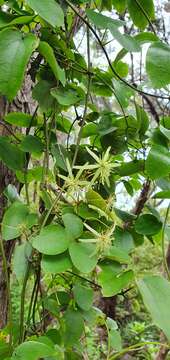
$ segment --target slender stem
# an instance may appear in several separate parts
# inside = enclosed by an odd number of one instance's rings
[[[47,121],[45,113],[43,114],[44,120],[44,131],[45,141],[46,147],[44,152],[43,167],[42,178],[40,186],[41,189],[42,185],[44,185],[46,181],[46,177],[48,170],[48,156],[49,152],[48,147],[48,130]]]
[[[49,134],[47,120],[45,116],[45,115],[44,113],[44,117],[45,133],[45,142],[46,146],[45,153],[46,164],[45,169],[45,181],[46,183],[47,173],[48,175],[49,163]]]
[[[0,124],[14,137],[18,144],[19,143],[22,141],[15,135],[15,134],[12,130],[4,121],[0,120]]]
[[[71,271],[66,271],[66,272],[79,278],[89,283],[97,288],[99,288],[100,290],[101,286],[90,280],[82,276]]]
[[[123,349],[122,351],[110,357],[109,360],[113,360],[117,359],[123,355],[127,353],[135,350],[139,350],[143,347],[147,345],[155,345],[162,346],[169,349],[169,345],[154,341],[153,342],[149,342],[145,341],[147,342],[141,342],[136,344]]]
[[[29,277],[30,267],[30,263],[28,263],[24,278],[21,294],[21,298],[20,313],[20,328],[19,343],[22,343],[24,339],[24,317],[25,303],[25,299],[27,283]]]
[[[29,194],[28,188],[27,173],[27,167],[24,171],[24,176],[25,190],[27,205],[29,206],[30,205]]]
[[[107,344],[108,342],[107,347],[107,356],[106,360],[109,360],[110,356],[111,348],[111,343],[109,333],[109,328],[106,321],[105,320],[105,324],[107,332]]]
[[[80,14],[77,8],[70,3],[70,1],[66,0],[65,1],[75,13],[89,28],[95,37],[98,42],[98,43],[102,49],[104,54],[106,58],[110,68],[114,74],[114,76],[115,74],[120,81],[121,81],[127,86],[137,92],[141,94],[149,96],[164,99],[168,99],[169,101],[170,97],[168,96],[157,95],[149,93],[148,93],[137,88],[131,84],[129,83],[118,74],[112,65],[112,63],[106,50],[102,42],[96,32],[86,19]]]
[[[85,100],[85,104],[83,116],[82,118],[80,130],[78,135],[76,147],[72,164],[72,168],[73,168],[76,162],[77,157],[78,153],[79,146],[81,141],[82,134],[84,123],[85,125],[85,120],[87,112],[88,105],[88,101],[90,93],[91,77],[90,71],[91,67],[90,52],[90,33],[88,25],[87,27],[87,49],[88,67],[88,78],[87,91]]]
[[[44,226],[45,226],[48,219],[53,209],[59,200],[62,194],[62,189],[61,189],[58,195],[55,199],[47,213],[41,225],[40,230],[41,231]]]
[[[33,124],[33,122],[37,113],[39,106],[38,104],[37,107],[36,107],[34,112],[31,118],[29,126],[26,130],[26,135],[29,135],[30,130]]]
[[[165,243],[165,230],[169,214],[170,208],[170,203],[169,203],[166,213],[164,222],[162,232],[162,240],[161,238],[162,251],[163,261],[164,269],[167,275],[169,282],[170,280],[170,271],[168,265],[166,256]]]
[[[37,275],[36,288],[34,302],[33,304],[32,317],[34,328],[36,328],[36,315],[35,317],[36,313],[36,307],[38,298],[39,288],[40,274],[38,269]]]
[[[12,345],[13,338],[12,333],[12,326],[13,322],[12,315],[12,303],[11,299],[10,284],[9,280],[8,265],[5,253],[4,245],[3,244],[3,240],[0,234],[0,247],[3,263],[4,270],[6,283],[7,294],[8,308],[8,315],[9,333],[9,342],[10,348]]]
[[[32,291],[31,298],[28,311],[27,322],[27,326],[28,328],[30,324],[31,314],[32,308],[33,306],[34,298],[36,290],[37,284],[37,277],[34,282],[34,285]]]

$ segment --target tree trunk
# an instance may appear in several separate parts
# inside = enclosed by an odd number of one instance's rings
[[[5,275],[3,267],[3,262],[1,254],[0,255],[0,328],[6,327],[5,326],[7,322],[7,317],[8,301],[6,283]],[[16,184],[15,176],[14,175],[10,170],[6,168],[2,162],[0,162],[0,223],[2,220],[4,211],[6,204],[6,200],[4,194],[3,196],[3,192],[5,188],[9,183]],[[13,245],[11,241],[4,243],[4,248],[5,254],[7,261],[8,264],[10,264],[11,257],[13,249]],[[6,109],[7,105],[4,97],[0,97],[0,120],[2,121],[3,118],[6,111]],[[1,124],[0,129],[0,136],[4,136],[7,135],[7,130]],[[10,272],[10,267],[9,270]]]
[[[35,109],[35,104],[31,97],[31,92],[32,82],[29,76],[26,76],[24,84],[22,89],[15,100],[12,104],[7,104],[5,97],[1,96],[0,99],[0,136],[10,135],[10,126],[8,126],[5,122],[3,126],[3,121],[4,115],[10,112],[15,111],[20,111],[26,113],[33,113]],[[4,189],[10,184],[12,184],[16,186],[19,191],[20,185],[16,179],[15,174],[10,170],[0,161],[0,222],[1,224],[4,212],[6,205],[6,199],[3,193]],[[5,278],[3,262],[1,254],[0,255],[0,329],[4,328],[7,324],[8,308],[8,300],[6,282]],[[10,272],[11,260],[13,252],[15,245],[15,241],[10,241],[4,242],[4,249],[8,267],[9,281],[10,279]]]

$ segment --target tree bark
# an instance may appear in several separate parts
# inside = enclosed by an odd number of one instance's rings
[[[16,129],[13,129],[5,125],[5,122],[3,126],[3,121],[4,115],[8,113],[13,111],[17,112],[20,111],[26,113],[33,113],[35,109],[35,104],[31,97],[31,92],[32,82],[30,76],[26,76],[24,84],[22,89],[15,100],[12,104],[8,104],[4,96],[0,96],[0,136],[10,135],[10,129],[15,132]],[[10,170],[0,161],[0,224],[2,221],[3,216],[6,206],[6,199],[3,193],[5,188],[10,184],[12,184],[16,186],[19,191],[20,185],[17,180],[14,173]],[[4,328],[7,324],[8,308],[8,301],[6,281],[4,271],[4,267],[2,257],[0,252],[0,329]],[[4,242],[4,250],[7,262],[8,267],[9,281],[10,279],[10,274],[11,260],[13,252],[15,245],[15,241],[11,240],[11,241]]]
[[[8,298],[7,293],[6,280],[4,270],[3,262],[1,254],[0,255],[0,328],[4,328],[7,322],[8,304]],[[3,215],[5,207],[6,207],[6,200],[4,195],[3,192],[6,186],[11,183],[12,184],[16,185],[16,180],[14,175],[1,161],[0,163],[0,222],[2,222]],[[4,243],[4,250],[8,266],[10,263],[13,250],[13,242],[11,241],[7,241],[9,242]],[[2,121],[5,114],[6,113],[7,105],[5,98],[1,96],[0,99],[0,120]],[[0,127],[0,136],[2,136],[9,135],[7,130],[2,124]],[[8,269],[10,273],[10,266]]]

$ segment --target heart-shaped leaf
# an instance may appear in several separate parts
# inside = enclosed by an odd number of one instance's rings
[[[12,101],[16,95],[22,84],[27,64],[32,53],[38,45],[38,41],[35,35],[31,34],[32,33],[22,35],[24,34],[18,30],[12,29],[5,29],[0,32],[0,93],[8,98],[9,101]]]
[[[40,252],[46,255],[56,255],[62,253],[67,250],[69,242],[69,238],[67,233],[65,229],[60,225],[49,225],[44,228],[43,228],[38,236],[32,238],[32,246]]]
[[[145,304],[150,313],[153,320],[155,324],[163,330],[169,341],[170,339],[170,323],[169,319],[170,297],[170,285],[168,281],[164,278],[159,276],[147,276],[142,280],[138,281],[138,286],[143,298]]]
[[[50,24],[54,27],[59,27],[64,25],[64,14],[62,9],[58,3],[54,0],[43,0],[39,1],[35,0],[26,0],[27,4],[39,15]]]
[[[80,237],[83,231],[83,223],[81,219],[77,216],[75,214],[69,213],[67,213],[63,215],[63,221],[66,228],[66,231],[74,238],[72,239],[76,239]]]
[[[94,244],[90,244],[80,243],[75,241],[71,243],[69,247],[69,251],[71,259],[75,267],[81,272],[88,273],[92,271],[95,267],[97,263],[97,256],[95,255],[94,254],[96,248]]]
[[[69,256],[66,252],[63,253],[55,256],[45,255],[43,256],[41,264],[44,271],[44,272],[53,273],[60,273],[68,270],[72,268],[72,263]]]
[[[149,47],[146,58],[146,70],[149,77],[151,81],[153,86],[156,88],[160,88],[164,87],[170,83],[170,69],[169,65],[170,61],[170,47],[166,44],[163,43],[159,41],[160,42],[155,42]]]
[[[150,178],[154,180],[154,179],[158,179],[162,177],[164,177],[170,173],[170,153],[166,147],[159,145],[153,145],[146,160],[146,170]]]

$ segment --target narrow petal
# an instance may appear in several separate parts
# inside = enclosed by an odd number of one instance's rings
[[[100,158],[92,151],[87,147],[86,148],[87,152],[97,161],[95,162],[99,162],[100,160]]]

